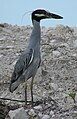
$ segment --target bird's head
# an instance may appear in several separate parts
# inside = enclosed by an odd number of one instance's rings
[[[35,20],[39,22],[40,22],[40,20],[48,18],[61,19],[62,19],[64,18],[59,15],[51,13],[50,12],[43,9],[38,9],[32,12],[32,21]]]

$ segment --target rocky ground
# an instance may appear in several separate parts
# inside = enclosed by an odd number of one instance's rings
[[[54,28],[51,27],[49,28],[42,27],[41,30],[41,52],[42,60],[41,65],[36,75],[34,82],[34,90],[33,88],[34,94],[34,101],[40,102],[33,108],[31,108],[30,103],[25,109],[24,106],[24,102],[10,101],[13,99],[18,100],[24,100],[24,85],[26,84],[21,84],[15,92],[11,94],[9,91],[9,84],[11,75],[13,71],[14,66],[19,56],[26,48],[28,44],[29,38],[32,30],[32,26],[20,26],[14,25],[14,26],[4,23],[6,24],[0,24],[0,98],[5,98],[12,99],[10,100],[6,100],[0,99],[0,115],[1,115],[0,119],[4,119],[3,114],[6,116],[6,119],[77,119],[77,28],[71,28],[67,26],[59,25]],[[30,102],[30,80],[27,82],[28,86],[28,99]],[[19,107],[18,109],[14,109],[15,105]]]

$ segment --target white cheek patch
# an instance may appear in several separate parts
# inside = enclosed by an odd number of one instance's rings
[[[45,15],[43,14],[35,14],[35,16],[40,17],[45,17]]]

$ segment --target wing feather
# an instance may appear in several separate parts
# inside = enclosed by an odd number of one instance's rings
[[[25,51],[20,57],[15,66],[13,74],[12,73],[11,83],[14,83],[23,73],[30,65],[33,61],[34,55],[34,50],[32,49],[28,49],[30,50],[25,53]]]

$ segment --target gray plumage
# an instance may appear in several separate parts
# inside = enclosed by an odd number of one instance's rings
[[[28,49],[27,47],[26,51],[23,52],[20,57],[16,63],[13,74],[12,75],[10,87],[10,91],[12,92],[18,87],[20,83],[22,83],[28,79],[35,76],[36,73],[38,68],[39,68],[41,60],[40,49],[40,39],[41,41],[40,32],[40,23],[36,21],[34,21],[34,26],[30,39]]]
[[[41,36],[40,25],[40,21],[41,19],[50,18],[60,19],[64,18],[60,16],[49,12],[44,10],[39,9],[34,11],[33,10],[31,17],[32,17],[33,29],[30,39],[29,44],[26,50],[26,51],[23,52],[16,63],[13,74],[12,74],[10,86],[9,88],[10,92],[13,92],[21,83],[26,82],[29,78],[32,78],[31,83],[31,103],[33,107],[33,90],[32,92],[33,86],[33,80],[36,74],[38,68],[39,68],[41,60],[40,47]],[[25,83],[25,104],[27,104],[27,84]]]

